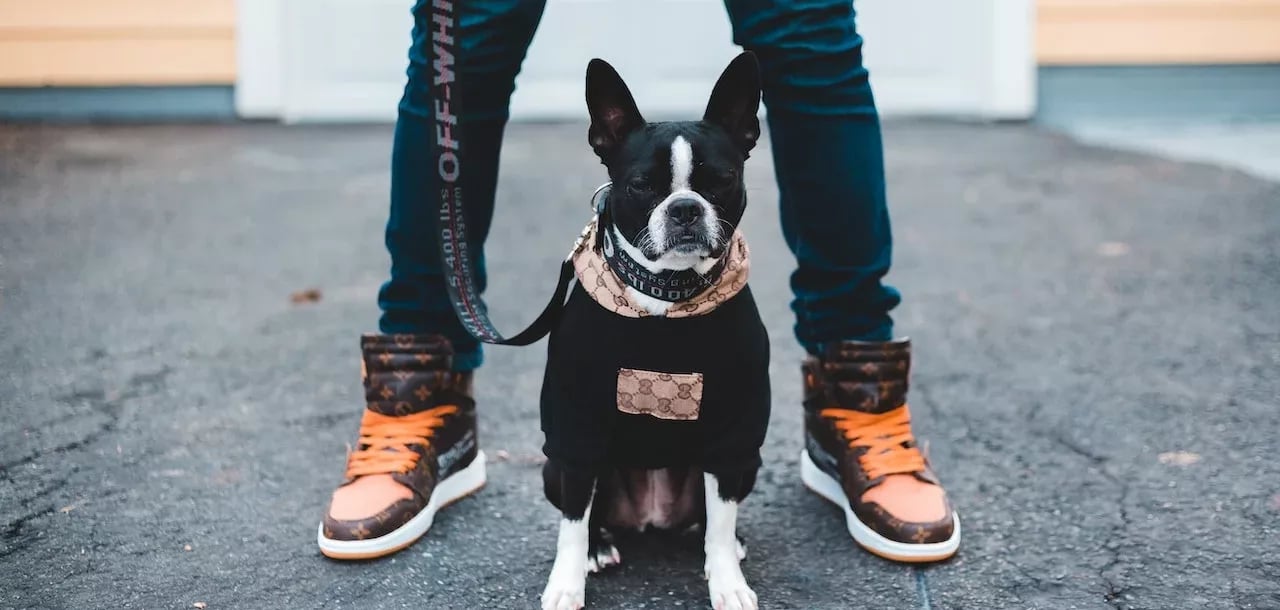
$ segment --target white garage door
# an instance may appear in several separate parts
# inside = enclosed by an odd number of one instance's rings
[[[584,119],[582,75],[588,60],[599,55],[615,65],[631,85],[644,112],[651,118],[697,116],[717,74],[736,52],[721,0],[550,0],[517,86],[512,109],[514,118]],[[406,51],[411,25],[410,0],[240,0],[240,76],[236,94],[241,113],[248,117],[277,117],[287,121],[392,121],[403,84]],[[992,118],[1026,118],[1034,110],[1033,0],[858,0],[859,28],[866,40],[865,55],[881,110],[886,115],[947,115]],[[679,44],[659,41],[656,31]]]

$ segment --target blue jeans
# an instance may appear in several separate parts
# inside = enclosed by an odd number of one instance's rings
[[[825,342],[849,339],[884,341],[892,337],[893,323],[889,314],[902,297],[881,280],[890,268],[892,244],[886,201],[881,131],[850,0],[725,0],[736,44],[757,54],[762,67],[763,91],[779,189],[782,233],[798,264],[791,278],[796,339],[812,354]],[[468,371],[482,364],[481,345],[462,328],[448,299],[435,239],[437,200],[436,174],[420,170],[431,165],[435,141],[430,84],[431,1],[417,0],[405,91],[400,103],[393,148],[391,202],[385,242],[392,258],[391,276],[378,293],[383,333],[444,334],[456,347],[455,368]],[[466,138],[468,171],[461,177],[466,199],[466,220],[481,291],[486,283],[483,248],[493,213],[499,156],[515,79],[542,14],[545,0],[470,0],[463,3],[458,26],[458,76],[466,88],[466,112],[460,116]]]

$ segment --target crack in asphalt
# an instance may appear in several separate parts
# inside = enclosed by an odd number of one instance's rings
[[[42,457],[62,455],[80,450],[115,432],[119,425],[125,403],[130,400],[157,393],[163,389],[164,380],[172,371],[171,367],[165,366],[156,371],[136,374],[129,378],[120,392],[109,392],[98,390],[78,391],[58,400],[89,400],[91,411],[107,416],[105,420],[81,439],[45,450],[0,466],[0,471],[8,481],[14,480],[8,473],[11,469],[31,463]],[[6,557],[29,547],[38,537],[24,536],[23,531],[28,524],[55,512],[56,507],[50,503],[33,510],[32,506],[67,486],[72,478],[81,471],[80,466],[72,464],[63,470],[61,475],[36,494],[22,501],[22,506],[27,512],[6,523],[0,533],[0,540],[10,544],[6,549],[0,550],[0,557]]]
[[[1120,544],[1131,523],[1127,508],[1130,486],[1127,480],[1112,473],[1106,467],[1111,458],[1096,453],[1066,438],[1060,431],[1045,432],[1033,424],[1034,415],[1038,413],[1041,405],[1037,404],[1030,409],[1024,418],[1030,431],[1034,434],[1066,449],[1069,453],[1085,460],[1094,466],[1099,475],[1105,479],[1119,490],[1116,502],[1119,525],[1113,527],[1109,537],[1114,543],[1102,547],[1110,554],[1110,558],[1098,571],[1099,578],[1106,584],[1105,601],[1118,610],[1125,610],[1122,600],[1133,589],[1127,586],[1119,585],[1106,573],[1122,562]],[[1032,579],[1040,583],[1040,579]],[[1020,572],[1026,573],[1019,567]]]
[[[1072,453],[1085,459],[1095,465],[1099,466],[1098,471],[1106,478],[1115,482],[1115,477],[1106,471],[1101,467],[1109,461],[1108,457],[1097,454],[1082,446],[1074,442],[1067,439],[1061,432],[1045,433],[1037,431],[1040,436],[1062,446]]]
[[[1121,555],[1120,544],[1108,548],[1112,555],[1111,559],[1099,569],[1099,575],[1108,586],[1106,597],[1107,601],[1119,610],[1125,610],[1121,601],[1132,588],[1127,585],[1118,586],[1106,573],[1121,562]],[[1112,536],[1121,539],[1131,525],[1126,505],[1131,487],[1126,483],[1102,469],[1103,476],[1120,485],[1120,495],[1117,501],[1118,511],[1121,523],[1112,530]]]
[[[1067,439],[1061,433],[1040,431],[1032,422],[1043,406],[1037,403],[1030,406],[1024,418],[1031,432],[1065,449],[1069,453],[1087,461],[1094,466],[1099,475],[1118,490],[1116,502],[1119,524],[1113,527],[1109,537],[1112,541],[1122,541],[1131,524],[1127,506],[1130,489],[1129,482],[1106,469],[1111,458],[1096,453]],[[1132,592],[1132,588],[1118,583],[1107,573],[1122,562],[1120,542],[1104,546],[1104,550],[1111,555],[1107,561],[1098,571],[1099,578],[1106,584],[1105,601],[1118,610],[1125,610],[1133,606],[1126,604],[1125,596]],[[961,440],[975,443],[988,451],[995,453],[1007,452],[1007,448],[1000,446],[991,440],[975,434],[974,427],[968,420],[961,416],[959,420],[964,424],[964,432]],[[929,387],[917,381],[913,388],[930,408],[934,417],[942,419]],[[1042,588],[1051,583],[1028,572],[1023,568],[1011,562],[1006,562],[1035,585]],[[920,594],[928,595],[927,580],[921,572],[917,572],[917,591],[923,607],[928,600]],[[1030,467],[1019,455],[1013,455],[1015,461],[1024,468]],[[1008,590],[1008,592],[1021,599],[1016,591]]]
[[[38,451],[17,460],[0,465],[0,472],[7,471],[30,463],[44,456],[61,454],[79,450],[116,430],[118,425],[122,407],[126,401],[155,393],[162,389],[164,380],[173,370],[167,365],[155,371],[135,374],[128,379],[124,385],[124,389],[116,392],[108,392],[101,389],[79,390],[58,398],[59,402],[72,403],[83,401],[88,402],[93,411],[107,416],[107,420],[81,439],[53,447],[42,452]],[[46,425],[53,425],[79,415],[74,415],[67,418],[60,418],[47,423]]]
[[[103,390],[76,391],[69,395],[57,398],[58,402],[69,403],[88,401],[93,413],[99,413],[107,417],[106,421],[80,439],[50,448],[42,452],[37,450],[26,456],[0,465],[0,473],[5,473],[19,467],[29,464],[46,455],[54,455],[78,450],[95,441],[102,436],[114,430],[117,416],[117,397],[109,397]],[[73,414],[46,422],[42,427],[47,428],[84,415],[85,414]]]
[[[22,538],[22,530],[29,522],[52,514],[56,510],[54,506],[49,505],[41,509],[21,516],[9,523],[0,534],[0,539],[13,544],[0,552],[1,559],[28,547],[33,538]]]
[[[1008,447],[1002,446],[990,439],[979,436],[974,433],[974,427],[968,419],[962,416],[956,416],[956,420],[963,425],[963,435],[960,440],[974,443],[994,454],[1009,454]],[[936,407],[937,403],[933,400],[931,388],[915,380],[912,385],[914,391],[924,399],[924,403],[930,407],[931,415],[934,419],[941,421],[948,419]],[[1025,469],[1032,468],[1021,455],[1016,453],[1011,456],[1019,466]]]
[[[56,511],[56,507],[51,503],[21,515],[6,524],[0,532],[0,540],[10,544],[8,548],[0,550],[0,558],[6,557],[26,548],[36,538],[30,537],[23,537],[23,530],[28,523],[37,519],[50,515]],[[71,478],[80,471],[80,466],[72,465],[69,469],[57,478],[51,481],[42,489],[32,496],[23,501],[23,507],[28,509],[33,505],[61,490],[67,486]]]
[[[924,569],[917,567],[913,567],[912,570],[914,572],[917,597],[921,610],[931,610],[932,606],[927,576]]]
[[[336,413],[321,413],[308,415],[286,420],[282,423],[287,427],[303,427],[309,429],[333,427],[340,423],[345,423],[349,421],[357,421],[358,415],[351,408],[344,411]]]
[[[1112,556],[1098,571],[1099,578],[1108,586],[1104,596],[1107,602],[1118,610],[1125,610],[1132,607],[1122,604],[1125,597],[1133,588],[1119,584],[1107,573],[1122,562],[1121,544],[1131,524],[1127,506],[1130,490],[1130,485],[1127,479],[1115,475],[1106,468],[1109,458],[1095,453],[1068,440],[1059,433],[1047,433],[1031,428],[1036,434],[1061,446],[1073,454],[1085,459],[1095,466],[1098,473],[1120,491],[1116,500],[1117,513],[1121,523],[1111,529],[1109,537],[1113,542],[1102,547]]]
[[[1010,567],[1021,574],[1026,578],[1042,588],[1049,586],[1055,586],[1059,583],[1052,583],[1041,577],[1034,574],[1019,564],[1005,559],[1001,558],[1002,563]]]

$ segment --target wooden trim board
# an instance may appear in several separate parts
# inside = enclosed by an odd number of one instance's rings
[[[67,29],[94,30],[128,28],[157,29],[186,28],[212,28],[231,31],[235,24],[234,2],[220,0],[0,0],[0,35],[13,30],[34,30]]]
[[[49,0],[0,0],[0,87],[55,86],[226,85],[236,82],[235,0]]]
[[[1038,62],[1043,65],[1206,64],[1239,64],[1280,62],[1280,0],[1038,0],[1036,50]]]

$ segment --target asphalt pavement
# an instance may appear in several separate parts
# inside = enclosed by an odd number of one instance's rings
[[[478,379],[482,446],[490,456],[488,487],[441,514],[428,537],[392,558],[355,564],[325,560],[314,546],[315,529],[361,415],[357,335],[376,328],[375,293],[389,266],[381,235],[386,212],[391,131],[387,126],[288,127],[249,124],[193,126],[0,126],[0,608],[274,609],[315,608],[533,608],[552,562],[557,515],[541,495],[537,401],[545,346],[491,349]],[[1086,146],[1030,126],[913,122],[889,124],[886,136],[896,252],[891,281],[906,297],[895,318],[916,347],[911,403],[920,435],[964,522],[960,555],[938,566],[907,567],[870,556],[848,539],[840,512],[801,488],[796,458],[801,445],[799,350],[792,336],[787,277],[793,262],[781,239],[768,145],[747,164],[751,198],[744,229],[754,251],[752,285],[771,335],[774,414],[758,488],[743,507],[740,529],[750,551],[743,569],[765,608],[1056,609],[1280,609],[1280,186],[1235,171]],[[604,174],[585,144],[585,125],[514,125],[509,133],[491,245],[489,305],[502,329],[520,327],[549,295],[559,261],[589,216],[587,199]],[[626,540],[620,570],[588,580],[589,608],[707,608],[699,540]]]

